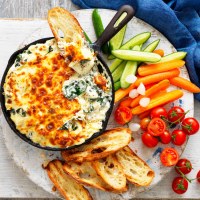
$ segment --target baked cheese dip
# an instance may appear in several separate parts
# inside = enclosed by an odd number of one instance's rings
[[[43,44],[32,45],[22,53],[18,55],[13,65],[8,72],[4,86],[5,103],[7,111],[10,111],[10,116],[20,133],[25,135],[33,141],[41,146],[46,147],[63,148],[81,144],[95,133],[102,129],[102,124],[106,117],[106,113],[110,107],[112,98],[111,81],[103,66],[98,61],[94,53],[90,50],[93,56],[92,61],[93,65],[90,71],[87,73],[80,74],[74,71],[60,54],[56,41],[52,39]],[[81,60],[79,65],[86,65],[89,60]]]

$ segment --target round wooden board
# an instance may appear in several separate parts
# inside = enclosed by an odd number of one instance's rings
[[[1,122],[2,124],[3,134],[6,146],[11,156],[15,162],[34,183],[58,197],[60,197],[59,193],[52,191],[53,184],[50,182],[46,172],[42,168],[42,164],[47,162],[52,159],[60,157],[60,153],[47,151],[35,148],[26,143],[16,136],[11,129],[10,129],[3,116]],[[142,159],[146,161],[155,172],[156,175],[153,181],[149,187],[137,187],[130,185],[129,189],[126,193],[119,195],[101,191],[94,189],[89,189],[94,199],[98,200],[102,199],[113,200],[131,199],[137,195],[137,193],[145,191],[159,183],[172,168],[163,167],[160,162],[159,155],[161,151],[166,145],[159,144],[157,147],[150,149],[144,146],[141,142],[141,132],[136,133],[133,133],[134,142],[131,142],[130,146]],[[129,23],[124,41],[126,41],[137,34],[148,31],[152,33],[152,35],[148,42],[149,43],[157,39],[160,39],[159,49],[160,48],[164,49],[166,55],[167,54],[177,51],[163,35],[152,27],[141,20],[134,17]],[[73,12],[79,21],[82,27],[91,39],[93,41],[95,41],[95,36],[91,16],[92,10],[80,10]],[[19,48],[23,47],[24,45],[41,38],[53,36],[47,23],[37,29],[23,41]],[[194,106],[192,94],[184,90],[184,96],[175,102],[167,106],[169,108],[174,105],[178,105],[182,107],[186,110],[190,110],[188,116],[193,116]],[[101,9],[99,10],[103,20],[104,25],[106,26],[115,13],[115,11]],[[185,66],[181,71],[181,76],[188,79],[189,77]],[[186,144],[181,147],[176,147],[169,143],[168,147],[172,146],[178,150],[180,154],[184,151]],[[108,129],[116,126],[112,116],[109,121]],[[134,118],[133,121],[137,121],[139,119]],[[171,87],[170,90],[175,88]]]

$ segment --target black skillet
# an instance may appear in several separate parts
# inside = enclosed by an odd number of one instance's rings
[[[117,33],[131,20],[134,15],[135,11],[134,10],[131,6],[127,5],[125,5],[120,8],[108,25],[105,29],[105,30],[100,37],[95,43],[91,44],[91,48],[93,48],[97,53],[97,57],[99,61],[100,61],[107,73],[111,79],[112,85],[112,99],[109,110],[107,111],[105,120],[103,122],[102,129],[99,130],[99,132],[95,133],[88,139],[83,143],[81,145],[86,143],[100,135],[105,131],[110,115],[111,115],[114,103],[114,84],[112,78],[112,76],[106,63],[102,56],[101,49],[102,46],[107,42]],[[48,40],[53,38],[45,38],[38,40],[31,43],[27,45],[23,48],[13,53],[9,60],[6,68],[1,82],[1,86],[0,97],[2,110],[7,122],[13,131],[22,139],[26,142],[38,148],[55,151],[65,150],[74,148],[80,145],[77,145],[65,148],[44,147],[39,145],[38,143],[35,143],[19,131],[17,130],[15,125],[13,121],[11,120],[10,116],[10,112],[6,110],[5,103],[5,98],[3,94],[4,93],[3,86],[5,82],[6,76],[10,68],[14,63],[18,54],[20,54],[25,50],[29,48],[29,46],[34,45],[40,43],[44,43]],[[122,14],[123,13],[127,13],[122,22],[117,25],[119,26],[116,26],[116,22]],[[102,65],[98,65],[100,71],[102,71],[103,70],[101,66]]]

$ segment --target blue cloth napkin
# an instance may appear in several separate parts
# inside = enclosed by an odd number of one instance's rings
[[[128,4],[134,7],[136,11],[136,17],[137,17],[152,25],[153,26],[167,37],[170,42],[180,51],[186,51],[187,53],[186,62],[191,81],[200,87],[200,16],[199,18],[200,10],[200,0],[166,0],[167,3],[161,0],[72,0],[72,2],[82,8],[100,8],[117,9],[124,4]],[[200,101],[200,93],[195,94],[195,98]]]

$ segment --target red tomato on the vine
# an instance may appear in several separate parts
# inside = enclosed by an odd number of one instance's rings
[[[150,117],[153,118],[166,118],[166,120],[168,115],[166,109],[162,107],[157,107],[153,109],[152,110],[150,114]]]
[[[172,148],[166,148],[161,152],[160,157],[160,159],[163,165],[168,167],[171,166],[175,165],[178,161],[179,157],[178,151],[177,153],[176,149]]]
[[[129,122],[130,120],[131,122],[132,116],[132,112],[130,108],[123,106],[123,107],[121,106],[117,108],[114,115],[115,119],[115,120],[118,124],[123,125]]]
[[[178,124],[183,121],[184,117],[185,119],[185,113],[184,111],[181,107],[175,106],[171,108],[168,112],[168,118],[169,122],[173,123],[174,124]]]
[[[148,118],[143,118],[140,122],[140,126],[142,130],[146,131],[149,123],[151,120]]]
[[[174,192],[178,194],[182,194],[186,192],[188,188],[188,182],[185,178],[181,177],[177,177],[173,180],[172,184],[172,188]]]
[[[165,144],[169,144],[171,141],[171,135],[169,131],[167,130],[166,130],[160,135],[160,139],[161,143]]]
[[[172,138],[172,143],[178,146],[180,146],[185,143],[185,142],[187,138],[187,136],[185,132],[181,130],[177,130],[179,129],[173,131],[171,136]]]
[[[186,134],[191,135],[192,135],[198,132],[199,128],[199,124],[197,120],[195,118],[189,117],[187,118],[185,118],[182,122],[182,129]]]
[[[158,138],[154,137],[149,133],[148,132],[144,132],[142,135],[142,140],[144,144],[148,147],[152,148],[156,146],[157,145],[159,141],[158,142]]]
[[[153,136],[159,136],[165,131],[166,127],[166,125],[164,121],[160,118],[153,118],[148,125],[147,129],[149,133]]]
[[[183,174],[187,174],[190,173],[192,169],[192,165],[190,161],[189,160],[184,158],[185,159],[180,159],[177,163],[175,167],[176,172],[179,174],[181,174],[181,171]]]

